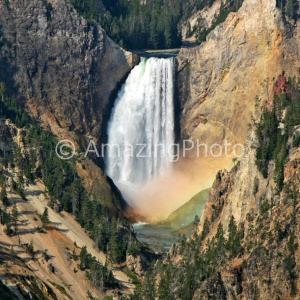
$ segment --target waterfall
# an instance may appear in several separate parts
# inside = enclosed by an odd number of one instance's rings
[[[172,160],[174,140],[175,139],[174,128],[174,59],[142,58],[141,62],[131,72],[118,94],[108,125],[108,148],[105,155],[106,169],[107,175],[112,178],[123,194],[124,187],[134,190],[143,185],[155,175],[159,174],[162,169],[169,165]]]

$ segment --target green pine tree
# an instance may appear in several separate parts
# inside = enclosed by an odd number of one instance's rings
[[[228,239],[225,245],[225,249],[230,252],[230,257],[233,258],[237,256],[240,252],[242,250],[240,234],[237,229],[237,226],[235,220],[233,216],[231,216],[231,217],[228,228],[229,236],[228,234]]]
[[[155,300],[155,276],[152,270],[151,269],[146,272],[143,284],[143,296],[148,300]]]
[[[289,19],[295,19],[296,15],[295,6],[295,0],[288,0],[286,7],[286,15],[287,15]]]
[[[188,38],[192,36],[192,32],[190,23],[188,20],[187,25],[186,37]]]
[[[79,266],[81,270],[85,270],[87,268],[88,264],[88,254],[86,246],[82,247],[79,257],[80,257],[80,262]]]
[[[111,225],[111,231],[108,246],[108,252],[110,259],[114,262],[120,262],[121,255],[120,250],[119,240],[115,222],[114,221]]]
[[[164,273],[166,274],[162,274],[161,277],[158,288],[158,293],[157,295],[159,300],[173,300],[173,298],[171,295],[170,291],[171,279],[171,275],[169,270],[168,270]]]
[[[168,20],[170,21],[166,23],[164,31],[165,48],[170,49],[172,46],[172,39],[171,28],[170,24],[171,20]]]
[[[50,221],[49,216],[48,208],[46,207],[42,215],[41,214],[41,219],[43,228],[47,228],[48,225]]]
[[[15,230],[15,234],[17,234],[18,230],[18,224],[19,216],[19,212],[17,208],[16,204],[14,204],[12,210],[11,218],[12,224],[13,225]]]
[[[4,206],[8,206],[9,205],[8,200],[6,188],[6,184],[5,183],[1,190],[0,197],[0,199]]]
[[[27,200],[26,199],[24,191],[25,184],[24,181],[23,171],[20,171],[17,176],[16,188],[16,192],[20,195],[23,200]]]

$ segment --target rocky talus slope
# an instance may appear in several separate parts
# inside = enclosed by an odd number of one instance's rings
[[[281,10],[276,7],[276,0],[245,0],[237,13],[232,13],[227,17],[226,21],[215,28],[207,37],[207,41],[195,48],[182,48],[177,58],[178,82],[178,95],[182,109],[181,120],[182,138],[200,139],[211,145],[216,142],[221,143],[225,140],[234,143],[245,143],[248,127],[254,112],[256,94],[261,97],[262,103],[268,99],[268,94],[272,87],[272,79],[285,70],[287,75],[298,75],[300,65],[299,56],[299,22],[291,21],[284,23]]]

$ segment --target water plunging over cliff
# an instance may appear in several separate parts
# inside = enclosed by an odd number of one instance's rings
[[[132,70],[123,86],[119,92],[112,113],[108,126],[108,139],[109,151],[105,154],[106,168],[106,172],[120,189],[124,195],[126,199],[140,187],[163,169],[170,164],[175,136],[174,131],[174,58],[162,59],[152,57],[148,59],[142,58],[141,63]]]

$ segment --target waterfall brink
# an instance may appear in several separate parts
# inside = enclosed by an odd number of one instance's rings
[[[151,58],[147,59],[143,58],[140,64],[133,69],[118,94],[108,126],[108,145],[106,149],[105,159],[106,163],[106,172],[120,189],[126,199],[130,201],[128,195],[136,190],[168,166],[170,166],[174,151],[173,147],[175,138],[174,127],[174,59],[170,58],[166,59]]]

